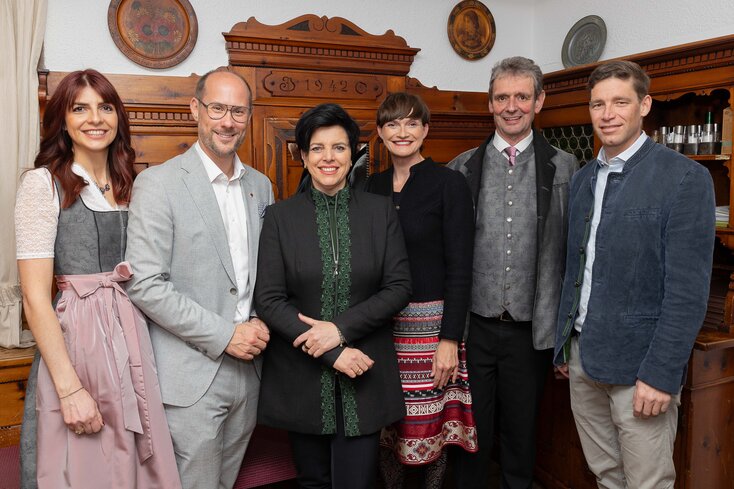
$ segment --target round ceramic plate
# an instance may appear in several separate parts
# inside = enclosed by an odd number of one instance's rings
[[[195,13],[188,0],[112,0],[108,9],[108,26],[113,40],[122,53],[136,63],[146,67],[159,69],[172,67],[186,59],[193,49],[198,35],[198,25]]]
[[[468,60],[475,60],[486,56],[492,48],[495,41],[496,33],[495,23],[492,15],[488,8],[481,2],[476,0],[463,0],[452,9],[447,24],[447,30],[450,43],[457,54]]]
[[[569,31],[564,40],[562,51],[562,62],[565,68],[592,63],[598,61],[604,49],[606,38],[606,25],[601,17],[594,15],[590,15],[578,21]]]

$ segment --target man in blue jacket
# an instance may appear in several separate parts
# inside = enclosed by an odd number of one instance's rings
[[[565,275],[559,311],[555,358],[560,371],[570,377],[571,405],[587,463],[597,477],[599,488],[672,488],[676,477],[672,458],[681,386],[685,379],[687,361],[707,308],[715,228],[713,183],[706,168],[652,140],[642,131],[642,120],[650,112],[649,78],[637,64],[625,61],[612,61],[598,66],[589,77],[591,119],[598,138],[604,143],[596,161],[591,162],[574,175],[570,187],[568,244]]]

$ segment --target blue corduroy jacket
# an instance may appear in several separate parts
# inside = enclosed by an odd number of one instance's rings
[[[649,139],[626,163],[622,172],[609,174],[596,236],[596,244],[588,311],[579,339],[581,362],[585,372],[594,380],[608,384],[633,385],[637,379],[667,393],[677,393],[684,380],[688,358],[706,312],[709,290],[715,229],[715,203],[712,179],[707,168]],[[558,318],[555,354],[555,364],[567,362],[567,344],[578,310],[588,232],[594,205],[594,193],[598,164],[591,162],[573,176],[569,196],[569,228],[566,267]]]

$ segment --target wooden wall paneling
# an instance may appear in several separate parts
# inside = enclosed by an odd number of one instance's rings
[[[430,157],[440,163],[447,163],[456,156],[469,149],[479,146],[494,130],[493,116],[488,111],[488,93],[444,91],[423,86],[417,79],[407,77],[406,91],[421,97],[430,109],[431,113],[431,120],[429,128],[429,133],[424,143],[423,156]]]
[[[588,468],[583,457],[577,457],[572,454],[581,453],[580,442],[571,411],[569,394],[568,381],[555,379],[550,370],[546,382],[545,394],[541,402],[537,438],[537,459],[535,472],[536,478],[546,489],[560,489],[596,487],[595,476]],[[558,447],[567,447],[561,451]]]
[[[684,390],[681,423],[680,444],[679,489],[695,489],[701,487],[713,487],[725,489],[734,489],[734,338],[730,335],[720,332],[705,332],[698,339],[689,364],[689,374]]]

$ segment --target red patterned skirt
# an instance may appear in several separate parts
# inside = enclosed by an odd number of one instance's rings
[[[471,400],[466,363],[466,351],[464,343],[459,344],[459,374],[455,383],[449,383],[444,389],[434,389],[431,374],[434,354],[438,345],[443,309],[443,301],[411,303],[395,317],[393,326],[394,340],[407,412],[406,418],[382,430],[380,445],[394,449],[397,457],[403,464],[416,465],[429,463],[438,458],[444,446],[450,444],[460,446],[471,453],[478,450],[476,427],[471,408]]]

